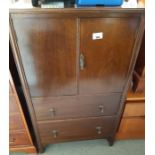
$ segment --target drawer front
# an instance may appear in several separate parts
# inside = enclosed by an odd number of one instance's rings
[[[19,109],[17,105],[15,96],[13,95],[9,95],[9,113],[19,113]]]
[[[47,98],[33,99],[33,101],[34,107],[36,112],[37,120],[45,120],[56,119],[75,118],[86,117],[93,116],[112,115],[116,114],[119,107],[120,100],[121,96],[120,94],[112,94],[108,95],[104,95],[88,96],[65,97],[51,98]]]
[[[117,134],[116,135],[116,139],[130,139],[145,138],[145,118],[143,117],[129,117],[127,118],[123,118],[121,121],[119,129]]]
[[[10,115],[9,118],[9,129],[12,130],[19,130],[24,129],[24,125],[22,121],[21,115],[19,114],[13,114],[15,115]]]
[[[29,139],[27,134],[23,131],[19,132],[11,132],[9,135],[9,144],[11,147],[15,147],[19,145],[20,147],[20,145],[23,146],[31,145],[31,143]]]
[[[134,116],[145,116],[145,106],[144,102],[131,102],[133,103],[127,102],[125,106],[124,113],[123,112],[123,117]]]
[[[52,121],[46,121],[38,122],[39,129],[42,143],[45,145],[52,143],[59,142],[76,140],[85,139],[91,139],[107,137],[112,134],[116,122],[114,121],[117,120],[113,117],[95,117],[91,118],[75,119],[74,120],[70,119],[71,120]]]

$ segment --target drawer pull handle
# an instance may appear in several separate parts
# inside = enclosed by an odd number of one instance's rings
[[[81,52],[80,57],[80,70],[84,70],[85,64],[85,58],[83,54]]]
[[[104,113],[104,106],[103,105],[99,105],[99,109],[101,113]]]
[[[52,134],[55,139],[58,135],[58,131],[56,130],[52,130]]]
[[[16,138],[10,138],[10,141],[8,142],[13,143],[16,141]]]
[[[55,115],[55,110],[56,109],[52,108],[49,110],[52,117],[56,116]]]
[[[96,129],[98,134],[101,134],[102,133],[101,129],[102,131],[102,127],[101,126],[97,126]]]

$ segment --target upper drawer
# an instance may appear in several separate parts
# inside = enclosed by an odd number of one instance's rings
[[[35,112],[36,112],[37,120],[44,120],[57,119],[72,118],[87,117],[92,116],[111,115],[115,115],[119,107],[120,100],[121,96],[120,94],[106,94],[106,95],[86,96],[73,96],[67,97],[47,98],[38,98],[32,99],[33,101]]]

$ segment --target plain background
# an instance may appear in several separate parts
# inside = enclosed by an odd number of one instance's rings
[[[155,0],[145,0],[145,34],[146,32],[145,38],[146,42],[145,51],[145,95],[146,99],[145,106],[146,119],[145,123],[146,133],[145,147],[146,155],[154,155],[155,153]],[[9,82],[8,84],[9,78],[9,1],[5,0],[1,0],[0,9],[0,155],[8,155],[9,153]]]

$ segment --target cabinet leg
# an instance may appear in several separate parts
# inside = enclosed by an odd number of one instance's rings
[[[114,137],[108,137],[107,140],[109,144],[109,146],[113,146],[114,142]]]

